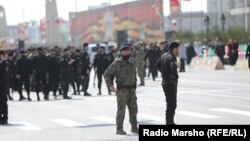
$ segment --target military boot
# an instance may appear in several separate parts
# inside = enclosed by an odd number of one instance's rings
[[[116,134],[119,135],[126,135],[126,132],[124,131],[122,126],[117,126]]]
[[[137,125],[132,125],[131,128],[131,132],[135,134],[138,134],[139,133],[139,129],[138,129]]]

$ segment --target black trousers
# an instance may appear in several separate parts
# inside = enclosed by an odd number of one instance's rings
[[[35,76],[36,88],[36,93],[39,93],[41,90],[41,88],[43,93],[46,97],[48,95],[47,86],[47,80],[46,73],[44,72],[38,73],[40,72],[36,72]]]
[[[89,75],[87,74],[85,75],[83,75],[82,85],[84,93],[88,93],[87,92],[89,85]]]
[[[30,94],[30,81],[29,76],[21,76],[19,80],[18,78],[18,92],[20,96],[20,98],[23,97],[22,91],[23,85],[24,82],[25,88],[25,89],[28,95]]]
[[[101,89],[102,81],[102,77],[104,74],[104,72],[97,72],[98,86],[99,89]]]
[[[180,68],[180,72],[185,72],[185,59],[180,59],[181,63],[180,61],[181,65]]]
[[[63,98],[69,97],[68,96],[69,85],[71,81],[71,77],[67,76],[64,76],[63,79]]]
[[[3,121],[7,121],[8,119],[8,110],[7,99],[8,89],[5,88],[7,87],[0,85],[0,122]]]
[[[178,82],[177,80],[173,83],[169,83],[165,85],[162,85],[165,95],[166,101],[166,124],[174,124],[174,118],[175,112],[177,105],[177,86]]]

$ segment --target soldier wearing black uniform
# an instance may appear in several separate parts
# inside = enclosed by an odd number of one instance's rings
[[[80,85],[82,80],[81,79],[81,71],[82,67],[81,64],[82,66],[81,60],[80,51],[81,50],[77,49],[76,50],[71,56],[72,59],[75,60],[73,64],[72,63],[72,68],[73,78],[71,83],[73,87],[74,91],[75,96],[76,94],[80,95]],[[77,93],[76,91],[77,89]]]
[[[88,52],[88,43],[84,43],[83,46],[83,50],[81,58],[82,66],[82,77],[83,75],[82,85],[84,93],[84,96],[90,96],[92,95],[87,92],[89,85],[90,69],[91,71],[90,62],[90,58]]]
[[[0,124],[8,124],[8,109],[7,100],[7,96],[9,89],[9,65],[6,59],[5,60],[5,55],[4,51],[0,51]]]
[[[51,50],[51,54],[48,61],[48,70],[49,78],[48,91],[53,91],[53,95],[55,99],[57,98],[57,94],[56,93],[58,89],[59,85],[60,77],[60,59],[57,55],[56,57],[56,52],[55,50]]]
[[[225,63],[224,60],[225,50],[225,46],[220,38],[216,43],[215,52],[215,53],[219,58],[223,64]]]
[[[106,54],[105,53],[104,47],[98,47],[97,49],[98,51],[96,55],[95,54],[94,63],[94,69],[97,73],[98,83],[98,87],[99,91],[98,95],[99,95],[103,94],[101,93],[102,77],[103,76],[105,71],[107,67],[109,62],[108,63],[108,58]]]
[[[21,58],[18,59],[16,65],[16,77],[18,81],[18,92],[20,96],[19,101],[21,101],[25,99],[25,98],[22,93],[22,90],[23,84],[24,82],[26,93],[27,91],[28,100],[31,101],[30,94],[30,81],[32,70],[32,65],[30,60],[25,56],[25,52],[23,51],[19,52],[21,53]]]
[[[149,63],[149,70],[152,74],[152,77],[155,82],[155,78],[157,77],[157,68],[156,63],[158,59],[159,59],[161,55],[161,51],[157,46],[152,43],[151,42],[150,47],[151,47],[149,51],[147,53],[145,58],[147,59],[148,57]]]
[[[73,76],[72,73],[72,65],[74,61],[70,58],[70,54],[69,49],[65,49],[64,52],[64,54],[61,59],[61,72],[62,76],[63,90],[63,98],[66,99],[70,99],[72,98],[68,96],[69,85]]]
[[[7,60],[9,64],[9,86],[12,90],[12,94],[13,92],[13,91],[17,90],[16,79],[15,74],[16,76],[15,71],[15,54],[14,52],[10,52],[8,55],[8,60]],[[10,90],[8,92],[8,96],[9,100],[11,100],[12,102],[13,99],[11,95]]]
[[[175,56],[177,56],[179,51],[179,43],[175,42],[172,42],[169,47],[170,49],[170,51],[162,55],[159,62],[157,63],[158,67],[158,68],[161,72],[162,76],[162,86],[165,94],[167,106],[166,104],[166,124],[175,124],[174,121],[175,110],[177,106],[177,90],[178,78],[179,78],[177,70],[177,60]]]
[[[44,99],[46,100],[49,100],[47,86],[48,82],[47,73],[48,62],[47,58],[44,53],[42,48],[39,48],[38,51],[39,51],[38,56],[35,57],[33,61],[33,65],[35,73],[35,80],[36,86],[37,100],[40,101],[39,91],[41,91],[41,88],[44,95]]]
[[[250,70],[250,39],[249,37],[248,41],[249,39],[247,47],[246,56],[245,55],[246,59],[248,59],[248,65]]]

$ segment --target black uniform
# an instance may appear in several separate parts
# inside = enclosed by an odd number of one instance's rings
[[[26,99],[23,96],[22,91],[22,87],[24,82],[26,93],[27,91],[28,99],[30,99],[30,75],[32,72],[32,65],[30,60],[24,55],[22,55],[20,59],[17,60],[16,67],[16,74],[20,76],[20,78],[18,80],[18,92],[20,96],[20,97],[19,101],[20,100]]]
[[[159,48],[155,47],[154,48],[149,50],[148,53],[147,53],[145,58],[147,59],[148,57],[149,63],[149,70],[152,74],[153,79],[154,81],[157,76],[157,71],[158,73],[156,63],[159,58],[160,58],[161,54],[161,50]]]
[[[187,63],[189,66],[190,62],[191,64],[192,58],[196,56],[196,53],[193,46],[189,45],[186,50],[187,58]]]
[[[74,91],[74,95],[75,94],[79,93],[77,94],[80,95],[80,85],[82,80],[81,77],[81,72],[82,74],[81,69],[82,69],[81,64],[82,66],[81,60],[81,56],[76,54],[74,54],[70,57],[75,60],[73,64],[72,63],[72,68],[73,78],[71,83]],[[76,86],[75,88],[75,84],[76,82]],[[77,88],[77,93],[76,91]]]
[[[224,44],[218,44],[217,46],[216,44],[215,53],[219,58],[224,65],[225,61],[224,63],[225,48]]]
[[[49,57],[48,66],[49,82],[48,87],[48,91],[53,91],[53,94],[56,99],[57,94],[56,96],[56,93],[57,91],[59,86],[60,76],[60,58],[59,58],[56,56],[51,57],[53,56]]]
[[[48,82],[47,74],[45,73],[47,73],[48,61],[46,56],[40,53],[39,54],[39,55],[35,57],[33,61],[33,65],[35,73],[36,90],[37,95],[37,99],[40,100],[39,93],[40,90],[41,92],[41,88],[44,95],[44,99],[46,100],[50,99],[48,97],[48,92],[47,88]]]
[[[15,69],[15,60],[14,59],[12,60],[9,59],[7,60],[9,64],[9,86],[12,90],[12,93],[17,90],[17,83]],[[13,99],[10,94],[10,89],[8,93],[9,100],[13,100]]]
[[[246,55],[246,59],[248,59],[249,70],[250,68],[250,42],[247,47]]]
[[[2,60],[0,63],[0,124],[7,124],[8,122],[8,109],[7,100],[7,96],[9,89],[9,65],[7,61],[6,60]]]
[[[177,60],[175,56],[170,52],[169,52],[162,55],[160,61],[156,64],[158,64],[158,69],[161,71],[162,75],[162,85],[166,98],[166,104],[167,102],[166,109],[166,124],[174,124],[174,120],[175,110],[177,106],[177,90],[178,78],[179,78],[177,70]]]
[[[231,45],[228,45],[229,51],[229,64],[231,65],[235,65],[237,61],[238,57],[238,50],[239,46],[238,43],[235,43]]]
[[[82,68],[82,77],[83,75],[82,85],[84,93],[84,96],[89,96],[91,95],[87,92],[89,85],[89,77],[91,68],[90,67],[90,58],[88,52],[85,50],[83,50],[83,52],[81,56]]]
[[[69,65],[69,63],[71,59],[70,57],[64,55],[63,57],[62,55],[61,62],[61,72],[62,76],[63,90],[63,98],[66,99],[70,99],[70,97],[68,97],[68,95],[69,85],[72,80],[71,80],[73,76],[72,73],[72,67],[70,63]]]
[[[102,81],[102,77],[109,64],[109,61],[107,56],[104,52],[103,54],[96,54],[94,60],[94,67],[96,71],[98,80],[98,82],[99,96],[101,93],[101,87]]]

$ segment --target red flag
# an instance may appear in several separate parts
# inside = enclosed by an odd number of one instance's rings
[[[173,7],[178,7],[179,5],[179,1],[177,0],[170,0],[170,6]]]

